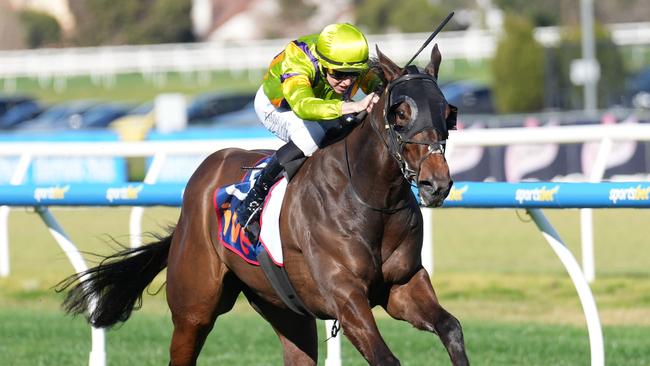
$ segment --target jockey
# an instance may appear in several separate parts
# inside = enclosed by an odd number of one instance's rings
[[[260,213],[262,204],[270,188],[279,178],[287,163],[312,155],[319,147],[327,130],[339,124],[340,116],[369,110],[379,97],[372,92],[381,81],[374,73],[368,71],[368,43],[362,32],[351,24],[332,24],[325,27],[320,34],[308,35],[292,41],[272,61],[255,98],[254,105],[257,116],[263,125],[286,143],[274,154],[260,173],[244,202],[237,208],[238,222],[257,240],[259,225],[256,220]],[[357,102],[349,100],[360,87],[367,95]]]

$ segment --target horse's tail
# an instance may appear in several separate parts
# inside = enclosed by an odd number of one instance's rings
[[[89,323],[96,327],[110,327],[119,322],[125,322],[130,316],[133,310],[141,307],[143,290],[152,282],[156,275],[166,267],[173,233],[156,242],[135,248],[127,248],[115,254],[105,257],[98,266],[66,278],[57,285],[57,292],[61,292],[72,286],[63,303],[63,307],[67,313],[74,315],[85,314]]]

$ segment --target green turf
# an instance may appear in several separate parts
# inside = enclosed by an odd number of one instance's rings
[[[574,288],[559,261],[525,215],[512,210],[443,209],[434,211],[435,268],[432,281],[442,304],[460,319],[464,327],[469,355],[475,365],[589,365],[588,339],[584,317]],[[10,214],[11,276],[0,280],[0,365],[85,365],[88,357],[90,332],[82,320],[65,317],[59,309],[61,297],[51,289],[62,278],[72,273],[72,268],[35,213],[18,208]],[[596,280],[592,287],[604,327],[607,365],[650,365],[650,280],[650,242],[646,240],[650,210],[596,210],[594,214],[596,230]],[[281,365],[279,346],[270,328],[244,302],[240,301],[233,312],[220,318],[206,345],[200,364]],[[171,327],[163,293],[146,297],[143,309],[124,325],[108,334],[107,341],[110,365],[157,365],[166,363]],[[113,251],[108,235],[128,243],[128,208],[104,208],[100,209],[53,209],[53,213],[75,243],[84,251],[107,254]],[[388,343],[405,365],[448,364],[447,357],[435,336],[416,331],[406,324],[389,319],[381,310],[377,312],[379,325]],[[578,210],[548,210],[549,217],[580,262]],[[179,211],[174,208],[145,209],[144,229],[160,232],[177,219]],[[343,350],[345,365],[362,365],[364,360],[345,342]],[[154,291],[164,283],[161,275],[149,291]]]
[[[176,73],[172,73],[156,78],[152,78],[137,74],[121,74],[115,76],[112,82],[108,83],[85,76],[40,81],[36,79],[26,78],[20,78],[12,81],[0,80],[0,89],[6,92],[32,95],[47,103],[54,103],[76,99],[86,99],[133,102],[133,103],[151,101],[159,94],[166,93],[180,93],[190,96],[206,92],[221,91],[255,91],[262,79],[262,71],[251,71],[234,73],[224,72],[214,72],[201,74],[193,73],[184,75]]]
[[[463,324],[469,359],[478,365],[589,365],[589,350],[586,331],[578,327],[526,323],[516,324],[487,321],[482,322],[470,321]],[[81,319],[70,319],[52,311],[35,313],[16,309],[9,311],[3,308],[0,312],[0,330],[3,335],[0,345],[0,364],[17,366],[52,365],[86,365],[90,348],[89,329]],[[207,342],[199,360],[201,365],[277,365],[282,363],[281,348],[271,328],[257,316],[249,312],[236,312],[219,318]],[[163,365],[168,361],[168,345],[171,329],[169,315],[136,314],[126,324],[107,333],[107,355],[109,365]],[[418,331],[406,324],[380,317],[378,323],[387,342],[405,365],[449,364],[448,358],[441,344],[434,335]],[[648,327],[605,327],[606,359],[608,365],[649,365],[650,359],[646,341],[650,335]],[[344,365],[362,365],[366,363],[348,341],[343,340],[342,356]],[[322,322],[319,322],[320,364],[324,364],[326,335]]]

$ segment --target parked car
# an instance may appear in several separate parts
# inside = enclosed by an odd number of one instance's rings
[[[237,111],[222,114],[217,116],[210,121],[210,125],[216,127],[238,127],[261,126],[254,108],[254,102],[252,101],[241,109]]]
[[[27,102],[35,102],[34,98],[28,96],[12,95],[0,95],[0,116],[2,116],[10,109],[20,104]]]
[[[1,116],[0,117],[0,130],[8,130],[16,128],[20,123],[34,118],[40,114],[44,109],[42,105],[36,101],[33,100],[29,100],[14,106]]]
[[[25,130],[47,130],[69,128],[70,123],[74,123],[73,120],[79,118],[81,114],[98,103],[91,101],[76,101],[53,105],[45,110],[45,111],[35,118],[24,122],[18,125],[16,129]]]
[[[636,108],[650,109],[650,67],[640,71],[629,78],[626,83],[626,93],[625,91],[626,104]]]
[[[187,109],[188,124],[201,124],[210,123],[210,120],[222,114],[236,111],[242,109],[249,103],[254,100],[255,93],[241,93],[217,92],[215,93],[207,93],[199,95],[193,98]]]
[[[71,120],[69,126],[74,129],[105,128],[114,120],[127,114],[130,109],[132,109],[132,106],[119,103],[102,103],[90,108],[80,115],[82,117]]]
[[[120,103],[100,103],[93,101],[74,101],[72,102],[55,105],[46,110],[36,118],[19,124],[17,128],[21,130],[54,130],[77,129],[102,128],[107,127],[110,122],[126,114],[131,107]]]
[[[491,89],[487,86],[473,81],[457,81],[445,84],[441,86],[441,90],[449,103],[458,107],[459,113],[466,114],[493,114],[495,111],[493,102]]]
[[[111,122],[108,127],[117,133],[122,141],[137,141],[144,140],[148,132],[155,125],[155,119],[153,107],[153,103],[147,102],[136,107],[131,110],[125,115]]]

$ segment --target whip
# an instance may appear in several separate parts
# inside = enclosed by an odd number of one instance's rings
[[[438,26],[434,31],[428,38],[421,47],[415,54],[406,64],[404,68],[411,64],[412,61],[420,54],[422,50],[428,46],[428,45],[433,39],[442,29],[454,15],[454,12],[450,12],[447,16]]]

